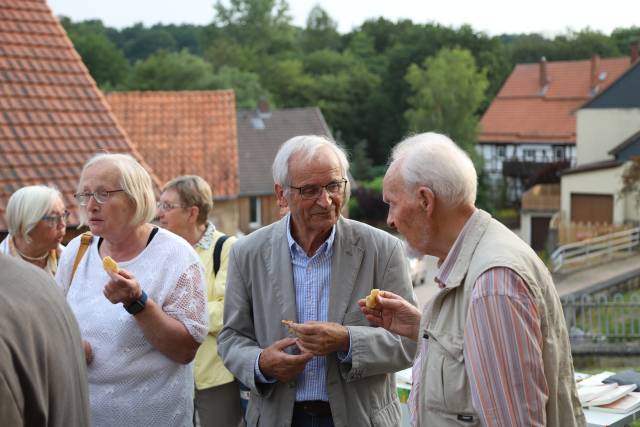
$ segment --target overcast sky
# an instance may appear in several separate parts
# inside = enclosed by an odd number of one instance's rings
[[[340,32],[345,33],[358,26],[368,18],[382,16],[391,20],[407,18],[420,23],[433,22],[448,26],[458,27],[466,23],[471,25],[475,30],[494,35],[505,33],[538,32],[549,36],[564,32],[568,29],[579,30],[588,27],[608,33],[618,27],[637,26],[640,9],[636,0],[533,0],[526,1],[516,0],[300,0],[288,0],[294,24],[304,27],[309,10],[318,3],[338,22]],[[107,25],[121,29],[140,21],[148,26],[157,23],[176,23],[207,24],[214,18],[213,4],[216,0],[47,0],[55,15],[67,15],[74,21],[99,18]]]

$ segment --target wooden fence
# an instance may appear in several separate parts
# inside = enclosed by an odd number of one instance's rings
[[[633,226],[628,224],[615,224],[615,225],[604,223],[590,223],[576,222],[564,223],[562,222],[558,224],[558,244],[559,246],[582,241],[600,236],[614,233],[633,228]]]
[[[598,263],[606,262],[622,254],[628,255],[632,251],[637,249],[640,243],[640,227],[636,227],[596,237],[589,238],[581,241],[560,246],[551,254],[550,259],[552,272],[556,273],[586,266],[592,266]]]

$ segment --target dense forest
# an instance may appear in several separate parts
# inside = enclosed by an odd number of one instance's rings
[[[347,34],[339,34],[335,20],[318,5],[311,10],[304,28],[293,26],[286,0],[231,0],[214,4],[215,18],[209,25],[156,25],[149,27],[138,24],[120,30],[107,27],[99,20],[76,22],[61,16],[61,21],[89,70],[104,91],[144,90],[194,90],[234,88],[238,109],[254,109],[259,99],[267,99],[274,108],[320,106],[337,140],[351,151],[354,162],[354,176],[362,180],[374,178],[386,161],[390,147],[412,132],[430,130],[446,132],[473,156],[479,118],[498,91],[516,63],[538,62],[543,55],[548,61],[590,58],[594,54],[604,57],[628,56],[630,43],[640,40],[640,27],[618,28],[609,35],[586,28],[547,38],[537,34],[509,34],[490,36],[467,26],[452,28],[433,23],[421,24],[406,20],[394,22],[382,17],[367,21]]]

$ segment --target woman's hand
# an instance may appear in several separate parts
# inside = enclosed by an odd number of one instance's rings
[[[116,273],[109,271],[107,273],[111,280],[104,286],[103,293],[108,300],[113,304],[122,303],[126,306],[140,298],[142,294],[142,288],[133,275],[125,270],[121,269]]]
[[[358,301],[361,310],[371,324],[382,327],[389,331],[412,339],[417,341],[419,333],[421,314],[417,307],[411,304],[400,296],[388,291],[380,291],[376,299],[376,306],[373,308],[367,308],[365,298]]]

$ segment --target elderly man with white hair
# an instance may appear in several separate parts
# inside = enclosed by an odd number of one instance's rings
[[[331,141],[319,136],[301,136],[290,139],[280,147],[273,164],[275,192],[281,206],[288,207],[289,213],[280,221],[261,229],[238,241],[231,249],[224,312],[224,326],[218,337],[218,348],[226,366],[239,380],[251,389],[247,420],[249,426],[286,426],[397,427],[400,423],[400,409],[393,372],[409,367],[415,354],[416,342],[380,328],[372,328],[358,308],[358,300],[380,286],[411,300],[412,293],[408,268],[401,242],[390,234],[340,216],[349,194],[348,163],[344,151]]]
[[[576,392],[570,346],[561,305],[549,271],[531,248],[487,213],[475,207],[477,176],[470,158],[446,136],[434,133],[424,133],[408,138],[394,148],[390,165],[383,181],[383,198],[389,206],[388,224],[399,231],[416,251],[440,258],[436,281],[441,290],[427,305],[423,313],[392,291],[385,290],[380,293],[375,308],[367,308],[364,300],[360,301],[361,309],[371,323],[419,342],[418,354],[414,363],[410,409],[418,426],[582,426],[585,421]]]

